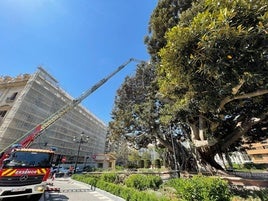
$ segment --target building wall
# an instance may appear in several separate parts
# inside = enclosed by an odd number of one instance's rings
[[[264,163],[268,164],[268,140],[264,140],[264,141],[256,143],[253,143],[249,145],[248,146],[247,152],[250,157],[251,158],[253,163]]]
[[[73,98],[60,88],[56,80],[43,69],[39,68],[33,75],[27,75],[19,76],[16,78],[5,77],[0,80],[0,150],[11,144],[26,133],[65,105],[71,102]],[[84,136],[89,136],[89,142],[81,144],[80,157],[78,162],[83,162],[85,157],[93,155],[97,153],[104,153],[105,147],[105,142],[107,130],[107,126],[100,120],[81,105],[80,105],[70,111],[52,125],[35,141],[31,147],[44,148],[56,147],[57,149],[56,153],[67,156],[67,162],[74,162],[78,149],[78,144],[73,141],[75,136],[78,140],[83,131]]]
[[[228,160],[226,158],[229,157],[231,162],[231,163],[241,165],[251,162],[251,160],[247,153],[244,151],[237,151],[229,153],[227,157],[226,156],[226,154],[222,154],[222,159],[217,153],[215,157],[216,162],[218,162],[222,167],[227,168],[228,168],[229,164],[228,165]]]

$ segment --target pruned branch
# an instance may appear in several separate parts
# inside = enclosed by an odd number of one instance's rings
[[[236,95],[239,90],[245,82],[244,80],[240,79],[239,84],[236,86],[232,88],[232,94],[235,95]]]

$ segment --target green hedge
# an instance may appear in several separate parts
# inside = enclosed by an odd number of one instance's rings
[[[72,179],[77,180],[84,183],[94,186],[96,186],[97,183],[100,179],[100,175],[89,175],[91,176],[79,174],[74,174],[73,176],[72,174]]]
[[[189,179],[180,179],[180,178],[170,180],[165,183],[165,186],[170,186],[176,189],[179,200],[184,201],[230,201],[231,196],[227,181],[225,181],[219,178],[215,178],[200,176],[194,176],[193,178]]]
[[[100,177],[101,180],[111,183],[117,183],[118,179],[118,174],[114,173],[103,173]]]
[[[120,185],[118,185],[110,183],[103,181],[99,180],[97,184],[97,187],[101,189],[109,192],[115,195],[123,198],[127,201],[170,201],[170,199],[163,197],[160,196],[160,197],[153,193],[140,191],[135,189]]]
[[[124,180],[124,184],[115,182],[117,177],[117,175],[113,173],[106,174],[106,173],[101,176],[93,175],[73,175],[72,178],[79,181],[86,183],[106,191],[123,198],[127,201],[231,201],[231,194],[228,185],[227,181],[221,180],[220,178],[214,177],[195,176],[190,179],[184,179],[180,178],[172,179],[163,184],[161,178],[158,176],[149,175],[135,174],[129,176]],[[163,190],[166,189],[171,189],[172,195],[167,195]],[[154,189],[155,191],[149,189]]]
[[[159,189],[160,186],[163,182],[160,176],[147,175],[139,174],[134,174],[129,176],[124,180],[124,184],[128,187],[131,187],[136,189],[139,190],[153,189],[155,190]]]
[[[103,177],[93,176],[93,177],[85,175],[73,175],[72,178],[79,181],[86,183],[90,185],[94,185],[94,186],[103,190],[109,192],[114,195],[124,198],[127,201],[171,201],[170,199],[163,196],[160,196],[154,193],[150,192],[140,191],[136,189],[117,184],[107,182],[102,180]]]

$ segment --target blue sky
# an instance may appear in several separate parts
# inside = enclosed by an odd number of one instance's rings
[[[76,99],[79,96],[85,91],[107,75],[114,71],[117,67],[132,57],[143,60],[149,60],[149,56],[144,42],[144,38],[148,33],[148,24],[150,16],[157,4],[157,0],[0,0],[0,76],[9,75],[13,77],[25,73],[34,73],[40,65],[49,72],[59,83],[60,87]],[[110,114],[113,107],[116,91],[122,83],[125,77],[135,73],[136,63],[131,63],[112,78],[104,85],[82,102],[85,107],[101,120],[107,123],[111,120]]]

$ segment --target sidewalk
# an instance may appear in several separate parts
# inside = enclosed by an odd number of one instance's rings
[[[74,180],[69,177],[63,177],[61,178],[57,178],[53,181],[50,181],[53,183],[53,187],[58,187],[60,188],[60,192],[63,193],[72,190],[76,191],[74,190],[78,189],[74,187],[77,186],[84,186],[83,190],[93,191],[97,192],[108,198],[113,201],[124,201],[126,200],[122,198],[114,195],[110,193],[94,187],[90,185],[86,184],[85,183]],[[63,181],[65,183],[74,184],[72,185],[74,188],[69,187],[65,186],[62,185]]]
[[[122,198],[114,195],[108,192],[102,190],[95,187],[93,189],[98,192],[106,196],[115,201],[124,201],[126,200]],[[75,180],[70,179],[76,183],[79,183],[80,185],[84,185],[89,188],[91,188],[91,185],[86,184]]]

